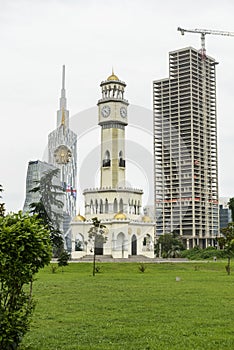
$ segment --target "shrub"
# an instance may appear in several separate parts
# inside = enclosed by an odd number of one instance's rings
[[[142,263],[138,266],[139,271],[143,273],[144,273],[146,269],[146,265]]]
[[[201,249],[201,248],[197,246],[192,249],[188,250],[185,250],[181,252],[181,257],[190,259],[191,260],[214,259],[212,258],[217,257],[215,258],[219,259],[225,258],[225,252],[222,250],[218,250],[214,247],[208,247],[204,249]]]
[[[32,313],[34,306],[32,295],[32,290],[33,278],[40,268],[42,268],[50,262],[51,256],[51,247],[49,235],[49,231],[41,224],[36,215],[30,215],[20,213],[12,213],[0,218],[0,246],[1,244],[0,256],[0,349],[8,350],[17,349],[24,335],[29,330],[30,317]]]
[[[70,255],[67,251],[63,250],[60,254],[58,258],[58,266],[60,267],[67,266],[68,264],[68,260],[70,259]]]

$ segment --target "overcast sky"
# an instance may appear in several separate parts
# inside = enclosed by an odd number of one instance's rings
[[[21,209],[24,201],[27,164],[29,160],[42,159],[47,142],[48,135],[56,126],[56,115],[61,87],[61,65],[66,64],[66,86],[69,110],[71,116],[95,106],[100,96],[100,82],[109,76],[113,65],[116,74],[127,83],[126,97],[132,105],[152,109],[152,80],[168,77],[168,52],[188,46],[200,49],[200,36],[196,34],[186,34],[182,36],[177,30],[178,25],[185,28],[203,28],[230,31],[234,31],[234,4],[232,0],[191,1],[187,0],[126,0],[95,0],[0,0],[0,27],[1,59],[0,70],[1,128],[0,144],[1,150],[0,173],[0,182],[4,188],[4,199],[8,212]],[[234,167],[233,160],[234,140],[233,136],[234,124],[233,110],[234,74],[233,66],[234,56],[234,37],[228,37],[209,35],[206,39],[207,53],[218,61],[217,72],[218,141],[219,149],[219,184],[220,196],[234,197],[233,179]],[[130,123],[134,124],[133,118]]]

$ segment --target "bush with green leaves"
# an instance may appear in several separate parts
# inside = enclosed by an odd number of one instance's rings
[[[197,260],[210,259],[214,259],[215,257],[218,259],[222,259],[226,257],[225,254],[226,253],[222,250],[218,250],[214,247],[208,247],[204,249],[200,248],[199,246],[195,246],[194,248],[189,250],[185,250],[182,252],[181,253],[181,257],[190,259],[191,260]]]
[[[70,254],[67,251],[63,250],[59,256],[58,259],[58,265],[59,267],[63,267],[68,265],[68,262],[70,258]]]
[[[142,263],[140,264],[139,264],[138,268],[140,272],[144,273],[146,269],[146,265]]]
[[[228,260],[228,262],[225,268],[226,268],[227,274],[230,275],[231,269],[231,258],[233,258],[234,256],[234,222],[230,222],[226,228],[222,228],[221,231],[222,235],[218,238],[218,242],[221,249],[223,249],[224,253]]]
[[[22,212],[8,214],[0,218],[0,244],[1,248],[0,253],[0,349],[9,350],[17,349],[23,337],[29,328],[30,319],[34,306],[32,295],[32,288],[34,275],[42,268],[50,262],[52,249],[50,239],[49,232],[41,222],[36,215],[21,214]]]

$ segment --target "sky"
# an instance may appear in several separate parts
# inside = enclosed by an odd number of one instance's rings
[[[127,83],[126,96],[132,106],[136,106],[138,113],[141,108],[151,112],[153,103],[152,88],[153,80],[169,77],[168,52],[189,46],[200,49],[200,35],[187,33],[183,37],[177,30],[178,26],[188,29],[199,28],[234,32],[233,18],[234,4],[233,0],[196,0],[159,1],[155,0],[97,0],[0,0],[0,40],[1,44],[0,71],[1,130],[0,137],[1,160],[0,165],[0,184],[4,186],[3,200],[6,204],[7,211],[21,210],[24,202],[27,166],[29,160],[43,159],[48,135],[56,126],[56,118],[61,88],[61,75],[62,65],[66,64],[66,86],[68,105],[71,118],[78,128],[83,125],[82,133],[78,135],[78,169],[83,160],[90,155],[90,137],[84,137],[85,116],[86,111],[92,109],[94,113],[94,129],[97,122],[97,115],[95,120],[95,110],[97,102],[100,97],[100,82],[106,79],[111,73],[112,67],[119,78]],[[206,53],[220,63],[217,67],[217,106],[218,128],[219,182],[219,196],[234,197],[233,178],[234,164],[232,153],[234,146],[233,132],[234,128],[233,108],[234,74],[233,66],[234,54],[234,37],[206,35]],[[129,120],[132,136],[128,138],[139,138],[144,133],[150,137],[150,112],[146,123],[143,118],[138,125],[134,120],[134,113],[130,113]],[[143,177],[151,179],[145,172],[149,170],[141,168],[138,188],[144,187]],[[135,186],[136,177],[127,180]],[[85,134],[92,136],[92,126],[89,126],[89,132]],[[146,143],[144,148],[151,148],[150,144]]]

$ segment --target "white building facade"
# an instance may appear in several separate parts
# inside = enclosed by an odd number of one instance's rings
[[[142,255],[150,258],[154,258],[154,222],[147,216],[141,215],[142,205],[142,197],[143,191],[139,189],[127,188],[125,185],[125,171],[126,167],[125,154],[125,128],[128,124],[128,102],[124,97],[126,84],[113,74],[101,83],[102,97],[98,102],[98,119],[101,130],[100,188],[96,189],[86,189],[83,191],[85,204],[85,216],[77,215],[71,224],[72,234],[72,259],[78,259],[93,252],[93,248],[89,242],[88,232],[92,224],[92,218],[97,217],[106,227],[106,243],[98,248],[97,255],[108,255],[114,258],[127,258],[132,255]]]

